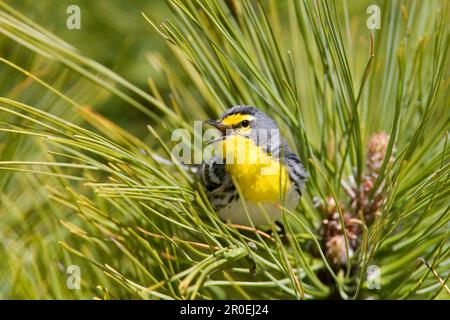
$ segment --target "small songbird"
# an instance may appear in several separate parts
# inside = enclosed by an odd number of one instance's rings
[[[272,222],[281,221],[281,206],[291,211],[297,206],[302,194],[302,188],[306,178],[306,172],[299,158],[289,147],[287,143],[280,135],[278,126],[274,120],[255,107],[239,105],[231,108],[221,115],[218,120],[208,120],[204,122],[220,130],[222,136],[214,140],[217,146],[218,153],[203,162],[200,172],[208,197],[221,219],[235,224],[250,225],[249,217],[255,226],[267,226]]]

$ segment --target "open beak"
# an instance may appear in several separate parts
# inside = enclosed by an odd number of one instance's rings
[[[203,122],[206,124],[208,124],[213,126],[219,130],[223,133],[225,133],[226,129],[227,129],[225,125],[221,122],[216,120],[207,120]]]

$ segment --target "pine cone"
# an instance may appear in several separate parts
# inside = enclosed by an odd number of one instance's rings
[[[340,219],[338,209],[334,200],[332,197],[328,197],[326,205],[321,206],[322,212],[327,216],[322,222],[321,234],[326,255],[333,265],[338,266],[345,265],[347,261],[346,247],[345,243],[344,232]],[[353,219],[349,213],[343,212],[344,218],[345,231],[347,235],[349,243],[349,256],[351,257],[359,244],[359,235],[361,231],[360,226],[357,219]],[[341,208],[344,208],[343,204],[339,204]]]
[[[345,229],[349,242],[349,256],[351,257],[358,247],[360,243],[360,235],[362,231],[361,225],[358,218],[361,212],[369,225],[376,217],[380,215],[380,210],[384,200],[382,192],[383,188],[383,183],[379,184],[377,190],[373,191],[386,155],[389,139],[385,132],[380,132],[371,136],[367,145],[367,155],[366,168],[360,185],[355,184],[354,179],[350,179],[350,186],[347,187],[347,193],[350,199],[348,208],[340,201],[340,206],[344,212],[344,221]],[[335,202],[332,197],[328,197],[326,203],[322,203],[319,207],[326,218],[322,221],[321,232],[325,254],[335,267],[346,265],[347,259],[344,232],[339,217],[339,213]],[[370,197],[373,192],[372,199]]]

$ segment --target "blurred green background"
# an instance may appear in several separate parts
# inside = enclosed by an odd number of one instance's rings
[[[149,1],[141,0],[126,1],[114,0],[102,0],[96,1],[82,0],[78,1],[60,0],[35,1],[31,0],[7,0],[6,3],[19,11],[77,49],[85,56],[95,60],[137,86],[148,91],[148,77],[156,83],[163,94],[167,93],[167,81],[163,78],[163,73],[151,68],[146,57],[150,53],[162,56],[169,61],[175,62],[174,57],[170,53],[164,40],[148,23],[140,13],[143,12],[157,21],[169,18],[173,16],[164,0]],[[124,102],[115,96],[111,96],[95,106],[97,110],[120,125],[126,127],[134,134],[141,136],[147,133],[146,127],[147,123],[135,109],[124,106]],[[66,21],[69,15],[66,11],[69,6],[74,4],[80,6],[81,16],[81,29],[69,30],[66,26]],[[147,104],[148,109],[153,107]]]

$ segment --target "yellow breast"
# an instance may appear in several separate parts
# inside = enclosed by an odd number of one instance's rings
[[[247,201],[256,202],[270,202],[272,203],[281,202],[291,185],[286,168],[279,160],[273,158],[251,140],[238,135],[233,135],[220,142],[219,150],[222,150],[222,155],[225,160],[227,172],[232,176],[234,182],[238,184],[243,196]]]

